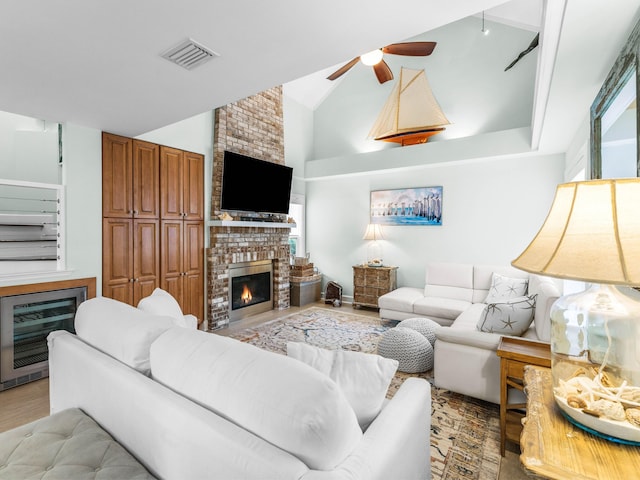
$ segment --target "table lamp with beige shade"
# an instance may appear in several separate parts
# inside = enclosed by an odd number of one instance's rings
[[[564,279],[585,281],[591,285],[585,291],[560,297],[551,308],[551,341],[553,386],[556,403],[569,421],[597,435],[623,443],[640,444],[640,293],[632,288],[640,286],[640,178],[629,178],[575,182],[558,185],[551,209],[539,232],[521,255],[511,263],[515,267],[532,273]]]
[[[367,225],[363,240],[369,240],[370,242],[367,248],[367,265],[377,267],[383,266],[382,253],[382,247],[379,240],[383,239],[381,227],[379,224],[372,223]]]

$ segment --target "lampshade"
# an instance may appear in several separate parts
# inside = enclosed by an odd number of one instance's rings
[[[540,231],[521,255],[511,263],[514,267],[533,273],[560,278],[590,282],[632,286],[640,286],[640,178],[596,180],[566,183],[558,185],[552,207]]]
[[[362,240],[379,240],[383,239],[382,232],[379,224],[368,224],[364,235]]]

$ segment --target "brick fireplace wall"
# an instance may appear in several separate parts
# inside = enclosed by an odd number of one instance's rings
[[[289,247],[288,243],[289,229],[281,228],[234,225],[234,226],[210,226],[210,247],[207,251],[207,305],[210,331],[229,325],[229,264],[269,259],[273,261],[273,305],[275,309],[284,309],[290,306],[289,281]],[[215,110],[213,151],[212,206],[211,218],[216,219],[221,212],[220,207],[223,157],[225,150],[284,165],[284,132],[282,106],[282,87],[279,86]],[[286,223],[286,214],[281,220]],[[250,215],[243,212],[243,216]]]

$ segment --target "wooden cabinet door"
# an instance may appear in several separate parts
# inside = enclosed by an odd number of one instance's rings
[[[133,218],[159,218],[159,196],[160,185],[159,178],[160,174],[159,169],[159,145],[138,140],[133,140],[132,168],[133,196]]]
[[[183,186],[183,211],[185,220],[204,220],[204,156],[202,155],[190,152],[184,152],[183,167]]]
[[[103,217],[131,218],[133,209],[132,178],[132,139],[104,133],[102,137],[102,171],[103,193]]]
[[[184,182],[183,165],[183,151],[168,147],[160,146],[160,181],[161,203],[161,215],[162,219],[184,219],[183,198],[183,186]]]
[[[162,252],[160,264],[161,266],[161,274],[160,287],[168,292],[182,305],[183,293],[183,222],[180,220],[163,220],[161,223],[161,246]]]
[[[160,245],[158,228],[159,224],[159,220],[133,220],[134,230],[133,238],[134,252],[133,285],[133,305],[137,305],[140,299],[150,295],[159,284],[160,260]]]
[[[184,222],[184,262],[183,266],[184,270],[183,301],[181,305],[184,314],[191,314],[197,317],[199,322],[203,320],[204,312],[204,236],[204,229],[203,222],[190,222]]]
[[[130,304],[133,302],[133,240],[132,221],[128,219],[106,218],[103,221],[103,282],[102,295],[111,298]]]

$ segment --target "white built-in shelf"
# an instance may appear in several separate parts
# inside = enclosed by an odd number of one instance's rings
[[[231,220],[210,220],[206,222],[207,226],[212,227],[250,227],[273,228],[286,228],[290,229],[296,227],[296,223],[280,222],[247,221]]]

